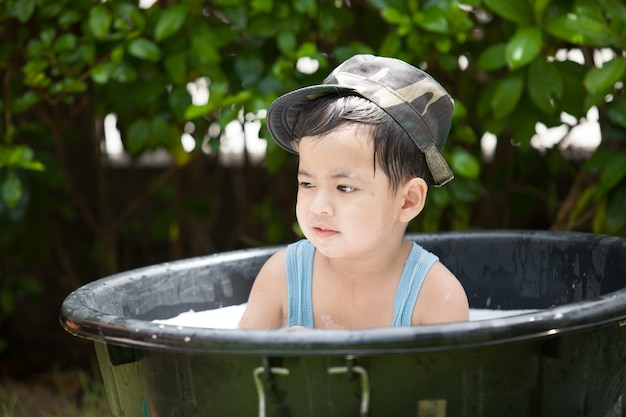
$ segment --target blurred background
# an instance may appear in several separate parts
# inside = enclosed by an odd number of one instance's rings
[[[265,127],[265,110],[276,97],[297,87],[318,83],[337,65],[357,52],[397,57],[429,72],[453,95],[456,106],[452,129],[444,153],[457,177],[451,184],[430,191],[426,210],[410,225],[410,232],[486,229],[572,230],[626,237],[626,7],[621,0],[117,0],[95,2],[63,0],[0,0],[0,293],[0,400],[2,416],[30,415],[87,415],[86,407],[102,398],[91,344],[63,332],[57,320],[64,296],[87,282],[136,267],[227,250],[284,243],[298,238],[294,215],[296,158],[274,145]]]

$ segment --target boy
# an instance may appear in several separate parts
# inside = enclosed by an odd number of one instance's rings
[[[368,55],[356,55],[335,69],[321,85],[306,87],[281,96],[270,106],[267,116],[268,129],[280,146],[299,155],[296,216],[305,238],[278,251],[264,265],[257,276],[239,327],[262,329],[288,327],[353,329],[442,323],[467,320],[469,312],[466,294],[455,276],[432,254],[405,238],[406,227],[423,209],[429,185],[441,186],[454,176],[440,153],[449,132],[454,103],[448,93],[426,73],[400,60]]]

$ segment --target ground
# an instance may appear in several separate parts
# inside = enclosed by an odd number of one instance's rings
[[[4,378],[0,383],[0,417],[104,417],[110,415],[100,380],[81,370],[66,370],[36,375],[23,379]]]
[[[104,417],[110,415],[99,381],[93,381],[91,377],[81,371],[66,371],[61,373],[36,375],[24,380],[5,378],[0,382],[0,417]]]
[[[108,407],[92,343],[72,336],[63,331],[58,324],[55,326],[19,326],[30,331],[17,336],[15,331],[3,333],[13,336],[8,344],[9,348],[0,355],[0,417],[111,417]]]

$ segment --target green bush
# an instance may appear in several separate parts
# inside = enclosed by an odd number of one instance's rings
[[[276,0],[159,1],[145,10],[134,1],[6,0],[0,3],[2,93],[0,100],[0,181],[1,315],[11,313],[11,294],[22,290],[35,295],[39,290],[30,277],[53,258],[64,226],[80,224],[89,231],[81,237],[80,253],[71,252],[71,257],[95,264],[91,278],[118,270],[119,241],[134,232],[133,210],[146,199],[138,199],[117,210],[104,210],[113,192],[103,169],[100,146],[102,119],[106,114],[116,113],[124,148],[135,160],[149,150],[166,149],[174,164],[145,185],[145,196],[164,196],[163,201],[177,200],[149,221],[174,244],[181,237],[184,215],[203,212],[210,217],[210,203],[181,199],[180,172],[189,168],[204,146],[217,151],[220,131],[231,121],[261,111],[278,95],[301,86],[319,82],[332,67],[356,52],[394,56],[425,68],[455,97],[456,109],[452,132],[445,153],[457,177],[450,185],[432,191],[425,212],[411,227],[413,231],[478,228],[549,228],[626,235],[626,54],[626,6],[620,0],[488,0],[446,1],[354,0],[350,1]],[[598,110],[602,142],[589,158],[566,158],[558,146],[541,151],[530,145],[538,122],[548,127],[561,126],[563,112],[580,121],[594,105]],[[290,203],[260,198],[239,216],[252,216],[265,229],[253,238],[241,226],[235,242],[276,243],[287,237],[293,221]],[[271,183],[292,159],[270,142],[265,167]],[[186,85],[200,78],[208,80],[209,102],[195,105]],[[493,159],[484,161],[480,140],[487,131],[498,138]],[[295,69],[300,57],[319,61],[319,70],[311,75]],[[193,152],[184,151],[179,137],[189,131],[197,144]],[[572,50],[581,57],[577,61],[561,58]],[[129,177],[141,169],[132,164]],[[190,255],[179,247],[176,256]],[[227,197],[211,195],[209,201]]]

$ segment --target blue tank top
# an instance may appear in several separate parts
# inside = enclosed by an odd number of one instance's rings
[[[312,276],[315,248],[308,240],[304,239],[286,246],[286,269],[288,284],[288,326],[301,326],[314,329],[314,324],[312,300]],[[395,296],[393,326],[411,326],[412,316],[415,304],[426,275],[434,263],[438,261],[438,257],[427,251],[417,244],[413,242],[411,250],[406,262]]]

